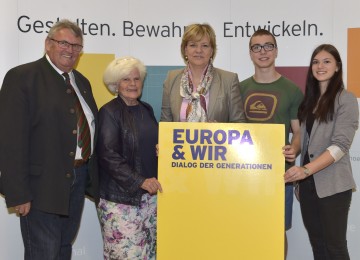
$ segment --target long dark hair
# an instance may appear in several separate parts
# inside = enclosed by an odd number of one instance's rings
[[[311,57],[309,69],[307,75],[306,87],[305,92],[305,96],[299,108],[298,115],[300,122],[304,122],[309,115],[314,112],[314,116],[320,123],[324,122],[325,123],[333,120],[334,110],[334,104],[337,94],[343,90],[344,86],[342,74],[342,63],[340,55],[337,49],[333,45],[327,44],[322,44],[315,49]],[[315,78],[312,72],[312,63],[315,56],[321,51],[325,51],[331,54],[336,60],[338,69],[330,80],[325,92],[321,97],[319,81]],[[317,109],[314,111],[315,107]]]

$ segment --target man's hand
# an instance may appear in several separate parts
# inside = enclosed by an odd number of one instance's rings
[[[293,149],[291,145],[284,145],[286,146],[282,147],[283,151],[283,155],[284,155],[286,161],[290,162],[294,162],[296,159],[297,155],[295,149]]]
[[[20,216],[25,216],[29,213],[31,206],[31,202],[27,202],[27,203],[15,206],[14,208],[17,214],[22,215]]]

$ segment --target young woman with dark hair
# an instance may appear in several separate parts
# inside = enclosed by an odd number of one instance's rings
[[[339,52],[333,45],[324,44],[317,47],[312,54],[307,80],[304,100],[300,106],[298,115],[301,126],[301,167],[295,166],[286,171],[284,178],[286,182],[293,182],[298,181],[300,205],[304,224],[308,232],[315,260],[333,259],[344,260],[350,259],[347,247],[346,233],[348,216],[352,194],[355,185],[350,162],[349,151],[359,122],[359,110],[356,96],[345,90],[342,75],[342,63]]]

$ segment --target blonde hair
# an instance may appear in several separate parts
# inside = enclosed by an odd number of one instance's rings
[[[130,74],[132,70],[137,69],[139,70],[141,82],[143,82],[146,75],[146,68],[140,60],[130,56],[124,56],[126,57],[121,57],[113,60],[107,67],[104,72],[103,77],[103,81],[111,93],[115,94],[117,92],[117,88],[118,82],[122,79],[126,77]]]
[[[184,34],[182,38],[181,47],[181,54],[184,61],[186,62],[186,60],[185,49],[189,41],[199,41],[205,36],[209,38],[210,44],[213,50],[213,53],[211,58],[214,59],[216,54],[217,49],[215,32],[212,27],[208,24],[204,23],[205,24],[191,24],[186,27]]]

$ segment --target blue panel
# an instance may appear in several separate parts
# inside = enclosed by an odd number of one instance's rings
[[[155,115],[158,121],[160,119],[161,109],[162,97],[163,83],[167,75],[168,71],[184,67],[185,66],[147,66],[147,75],[145,80],[144,85],[143,91],[141,99],[146,102],[152,105]]]

